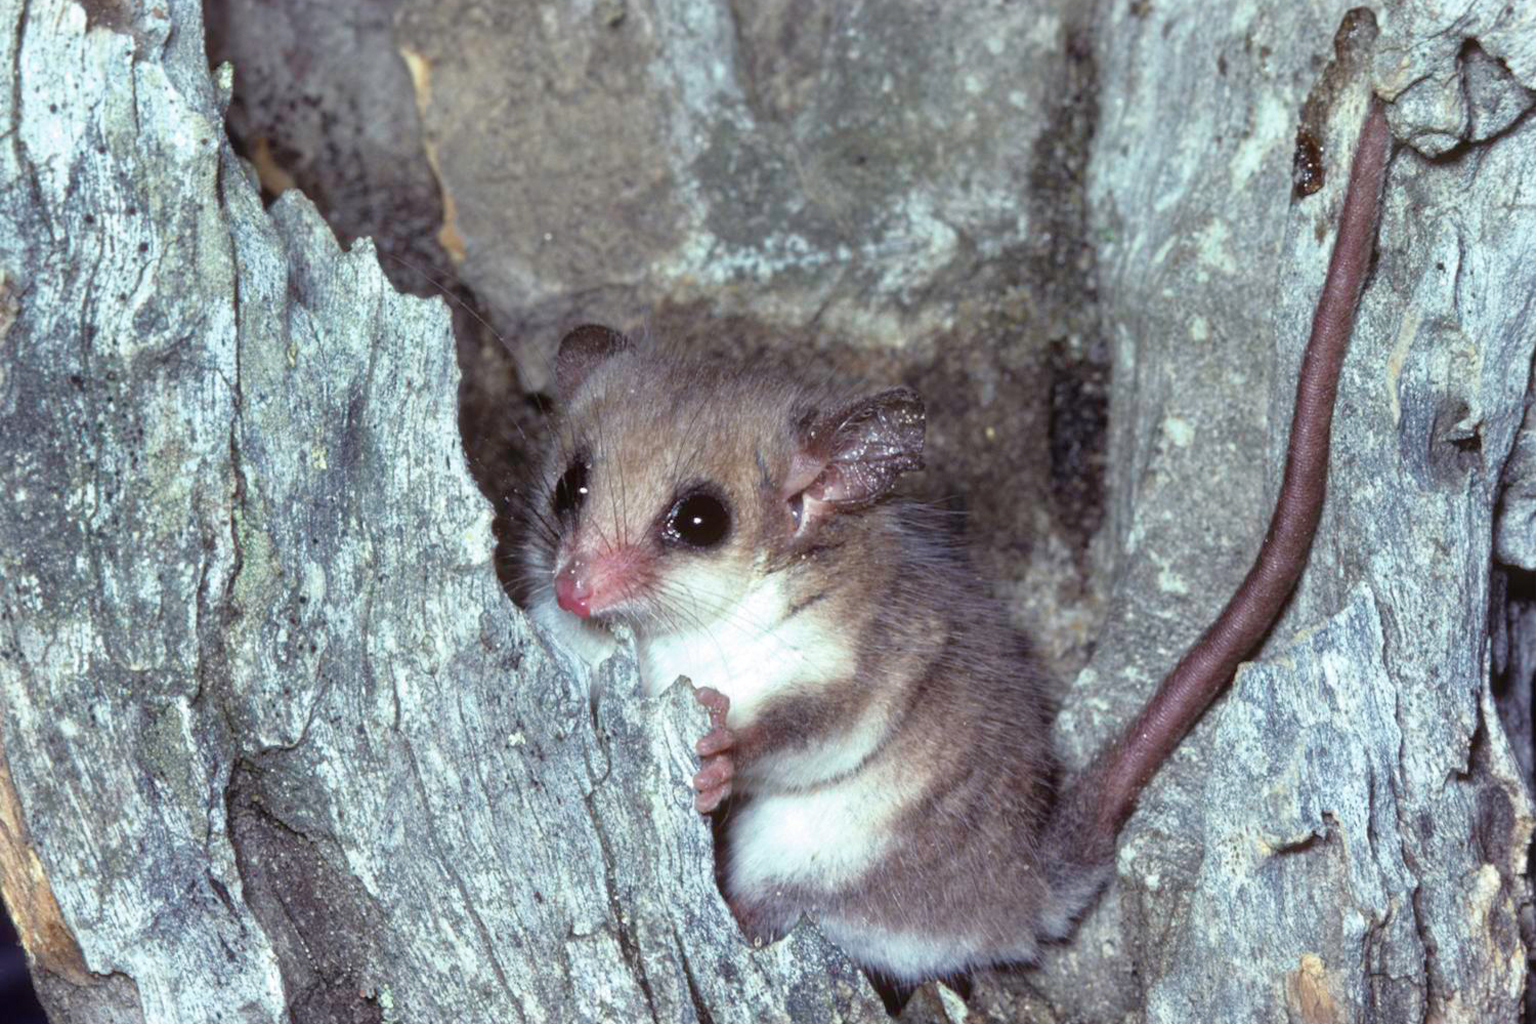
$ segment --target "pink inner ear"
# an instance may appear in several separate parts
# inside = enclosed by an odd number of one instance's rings
[[[811,486],[823,472],[827,465],[827,460],[816,457],[803,451],[797,451],[791,458],[783,490],[783,498],[787,500]]]

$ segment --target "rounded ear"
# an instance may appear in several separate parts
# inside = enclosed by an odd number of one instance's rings
[[[555,362],[555,381],[559,399],[567,402],[595,367],[613,355],[630,347],[629,339],[625,335],[601,325],[585,324],[572,329],[561,340]]]
[[[871,505],[890,491],[902,473],[923,468],[925,409],[921,396],[909,388],[894,388],[860,400],[814,422],[803,435],[802,451],[793,461],[793,470],[799,470],[810,482],[803,488],[807,498],[831,505],[836,511],[851,511]]]

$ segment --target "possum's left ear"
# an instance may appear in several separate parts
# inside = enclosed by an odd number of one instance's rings
[[[803,493],[807,502],[816,502],[838,512],[853,511],[869,506],[887,494],[902,473],[923,468],[925,410],[921,397],[909,388],[894,388],[855,402],[831,414],[816,418],[802,431],[800,449],[792,459],[786,487],[787,497]]]
[[[562,402],[567,402],[594,368],[613,355],[631,347],[628,338],[621,333],[601,325],[587,324],[574,328],[562,338],[555,363],[555,379],[558,396]]]

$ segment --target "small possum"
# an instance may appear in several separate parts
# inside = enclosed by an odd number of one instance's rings
[[[922,467],[925,420],[921,397],[905,387],[864,394],[760,368],[683,356],[590,324],[568,333],[554,367],[561,412],[532,497],[525,556],[532,616],[570,652],[595,663],[615,646],[606,624],[623,621],[634,633],[643,687],[653,695],[686,675],[713,725],[699,743],[696,808],[708,814],[731,797],[723,834],[722,874],[725,896],[749,936],[781,936],[806,913],[858,964],[901,985],[1034,958],[1041,938],[1064,937],[1110,875],[1116,836],[1143,785],[1270,627],[1304,566],[1323,500],[1333,399],[1359,293],[1369,267],[1390,139],[1381,105],[1373,100],[1358,145],[1332,259],[1301,370],[1282,490],[1261,553],[1238,592],[1119,739],[1078,777],[1063,780],[1051,747],[1052,704],[1043,670],[935,511],[891,494],[899,475]]]

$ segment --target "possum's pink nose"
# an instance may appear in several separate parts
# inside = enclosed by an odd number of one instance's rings
[[[591,595],[590,581],[579,577],[568,567],[556,577],[555,588],[558,607],[586,619],[591,613],[590,599]]]
[[[595,553],[578,546],[561,565],[554,580],[557,603],[561,609],[583,618],[610,610],[641,594],[650,580],[651,560],[641,549],[633,546],[606,548]]]

